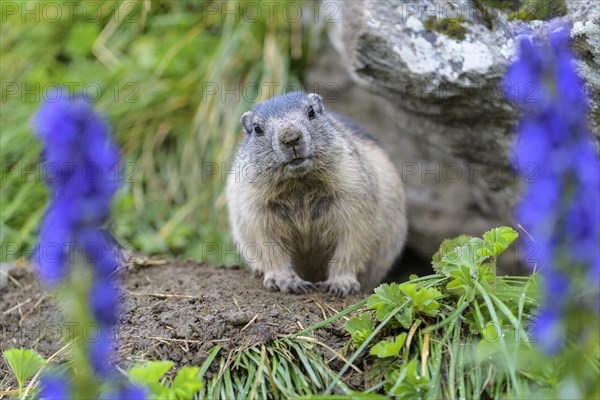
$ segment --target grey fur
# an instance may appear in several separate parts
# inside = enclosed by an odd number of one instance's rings
[[[235,159],[235,174],[229,174],[227,185],[228,207],[233,236],[245,261],[253,270],[263,274],[266,288],[288,292],[302,292],[316,288],[341,296],[360,291],[370,291],[381,281],[402,249],[406,236],[407,227],[403,184],[394,166],[374,138],[357,124],[335,113],[326,111],[319,95],[294,92],[259,103],[241,118],[246,135]],[[315,118],[309,118],[309,111],[312,106]]]

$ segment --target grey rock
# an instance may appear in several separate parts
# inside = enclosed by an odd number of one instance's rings
[[[340,21],[328,27],[331,46],[324,49],[307,76],[307,88],[333,87],[327,82],[335,82],[335,90],[324,95],[329,107],[356,119],[378,137],[395,161],[406,183],[410,228],[409,245],[427,256],[431,255],[443,239],[463,233],[478,235],[495,226],[514,224],[511,217],[522,177],[515,177],[508,156],[513,140],[517,110],[506,101],[499,87],[508,65],[516,58],[520,34],[535,35],[546,30],[551,22],[509,21],[502,12],[493,12],[493,30],[486,27],[480,14],[470,0],[450,1],[428,0],[416,1],[391,0],[387,1],[347,1],[336,3],[340,8]],[[593,133],[600,137],[599,97],[600,87],[600,9],[595,2],[566,0],[568,11],[566,18],[573,23],[572,36],[581,60],[576,64],[586,82],[592,109],[591,125]],[[422,23],[434,14],[437,18],[463,16],[468,33],[462,42],[442,34],[426,31]],[[527,88],[520,88],[519,95],[532,95]],[[536,166],[531,166],[531,175],[535,173]]]

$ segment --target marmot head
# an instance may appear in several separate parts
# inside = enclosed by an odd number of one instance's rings
[[[264,172],[268,172],[271,179],[285,178],[303,175],[318,168],[323,164],[323,157],[331,141],[330,125],[325,115],[321,97],[317,94],[307,94],[300,92],[292,92],[269,99],[255,105],[253,110],[245,113],[242,117],[241,122],[246,134],[243,146],[243,154],[246,162],[260,167]]]

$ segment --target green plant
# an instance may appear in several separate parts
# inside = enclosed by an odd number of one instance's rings
[[[345,325],[345,329],[350,333],[353,344],[358,347],[366,340],[373,330],[376,324],[368,314],[361,314],[360,316],[354,317],[348,320]]]
[[[390,341],[383,340],[375,344],[371,349],[370,354],[382,358],[390,357],[399,355],[403,344],[405,343],[407,335],[406,332],[402,332],[400,335],[396,336],[394,340]]]
[[[235,349],[226,357],[222,357],[218,363],[217,372],[213,373],[212,379],[206,381],[205,389],[201,392],[200,397],[209,399],[218,398],[295,398],[303,396],[312,396],[322,391],[335,377],[335,373],[326,360],[323,352],[333,354],[334,358],[344,359],[340,355],[323,343],[312,337],[296,335],[292,337],[284,337],[267,344],[259,344],[244,348]],[[348,386],[341,382],[338,384],[348,391]]]
[[[21,396],[24,384],[37,373],[39,372],[42,367],[46,364],[46,360],[40,355],[32,349],[21,349],[14,348],[3,351],[3,355],[6,361],[17,381],[18,385],[18,395]]]
[[[348,359],[351,363],[361,352],[370,347],[373,365],[371,378],[373,385],[370,391],[382,386],[387,394],[399,398],[478,398],[482,396],[497,397],[501,392],[505,395],[521,395],[532,388],[549,388],[548,380],[529,369],[535,351],[531,347],[525,326],[536,303],[536,277],[496,277],[495,267],[497,259],[519,235],[509,227],[500,227],[485,233],[482,239],[463,235],[443,242],[431,261],[437,274],[424,277],[414,277],[404,284],[382,284],[367,301],[367,310],[352,318],[345,326],[358,350]],[[337,374],[342,377],[347,366]]]
[[[128,372],[128,378],[134,384],[145,387],[150,390],[151,398],[166,400],[179,400],[190,399],[199,391],[203,388],[203,383],[199,367],[185,366],[179,369],[176,375],[169,385],[166,384],[165,374],[173,367],[174,363],[170,361],[149,361],[142,365],[130,368]]]
[[[233,349],[229,354],[216,359],[222,349],[219,344],[211,349],[206,360],[200,368],[187,366],[180,369],[170,383],[166,375],[173,366],[171,361],[149,361],[141,365],[131,367],[128,372],[129,380],[135,385],[142,386],[150,390],[151,398],[172,400],[198,398],[206,399],[225,398],[288,398],[314,395],[325,388],[335,378],[335,372],[329,367],[322,350],[333,354],[335,358],[343,358],[331,348],[312,337],[298,335],[277,339],[267,344],[261,344]],[[204,378],[211,364],[213,368],[212,377]],[[346,384],[339,383],[347,390]]]

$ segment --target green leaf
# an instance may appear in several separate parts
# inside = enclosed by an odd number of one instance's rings
[[[128,377],[132,383],[148,387],[152,392],[155,397],[160,397],[166,395],[170,390],[158,382],[166,373],[169,370],[173,367],[174,363],[170,361],[149,361],[141,366],[133,366],[128,372]]]
[[[481,262],[487,258],[487,257],[480,254],[480,250],[484,248],[485,243],[482,239],[476,238],[472,238],[468,242],[461,246],[456,248],[442,258],[442,264],[444,264],[444,270],[447,275],[451,270],[461,266],[466,266],[473,271],[472,274],[474,274],[477,267]]]
[[[426,376],[421,376],[419,373],[417,360],[413,359],[405,365],[395,368],[390,369],[390,371],[386,376],[385,390],[388,395],[395,396],[400,399],[412,399],[425,398],[429,389],[430,379]]]
[[[405,298],[397,283],[393,283],[389,284],[382,284],[374,290],[374,294],[370,296],[367,302],[367,306],[372,309],[376,309],[376,318],[380,321],[385,320],[393,310],[405,303]]]
[[[470,268],[466,266],[461,266],[456,269],[450,271],[450,275],[453,279],[447,284],[447,289],[452,292],[453,291],[461,295],[463,294],[467,295],[467,300],[472,300],[474,296],[474,286]]]
[[[193,367],[187,366],[181,368],[172,383],[171,387],[171,391],[175,396],[174,398],[178,400],[183,400],[192,398],[203,386],[203,382],[199,375],[200,371],[199,367]]]
[[[443,268],[442,258],[451,252],[455,250],[456,247],[462,246],[474,237],[467,235],[461,235],[451,239],[447,239],[442,242],[437,252],[433,255],[432,260],[432,266],[436,273],[444,274]]]
[[[371,318],[371,317],[367,312],[357,317],[354,317],[348,320],[345,325],[345,329],[351,334],[353,344],[357,347],[361,345],[371,333],[375,326],[375,322]]]
[[[6,361],[16,378],[19,386],[19,392],[21,391],[26,381],[36,374],[43,366],[46,362],[44,358],[32,349],[20,349],[12,348],[4,351],[3,355]]]
[[[483,256],[487,256],[496,257],[509,247],[508,246],[519,236],[517,231],[509,227],[498,227],[487,232],[483,235],[485,242],[485,247],[479,252]]]
[[[142,366],[135,366],[130,369],[128,374],[130,379],[134,383],[150,383],[157,382],[173,367],[174,363],[170,361],[148,361]]]
[[[441,304],[435,300],[439,298],[443,295],[440,291],[434,288],[417,288],[416,284],[408,282],[399,286],[400,290],[413,302],[413,307],[416,312],[420,312],[429,315],[433,316],[437,314],[437,310],[441,307]]]
[[[477,280],[486,286],[490,283],[497,281],[495,280],[496,276],[492,271],[490,267],[490,264],[486,263],[480,265],[477,269],[477,274],[476,276]],[[500,286],[501,284],[497,285]]]
[[[389,341],[383,340],[376,344],[371,348],[370,354],[382,358],[396,356],[398,356],[401,349],[405,341],[407,336],[406,332],[402,332],[400,335],[396,336],[395,340],[391,342]]]
[[[411,307],[405,307],[402,312],[397,313],[395,316],[396,320],[400,323],[400,325],[406,329],[408,329],[412,326],[413,322],[413,308]]]

